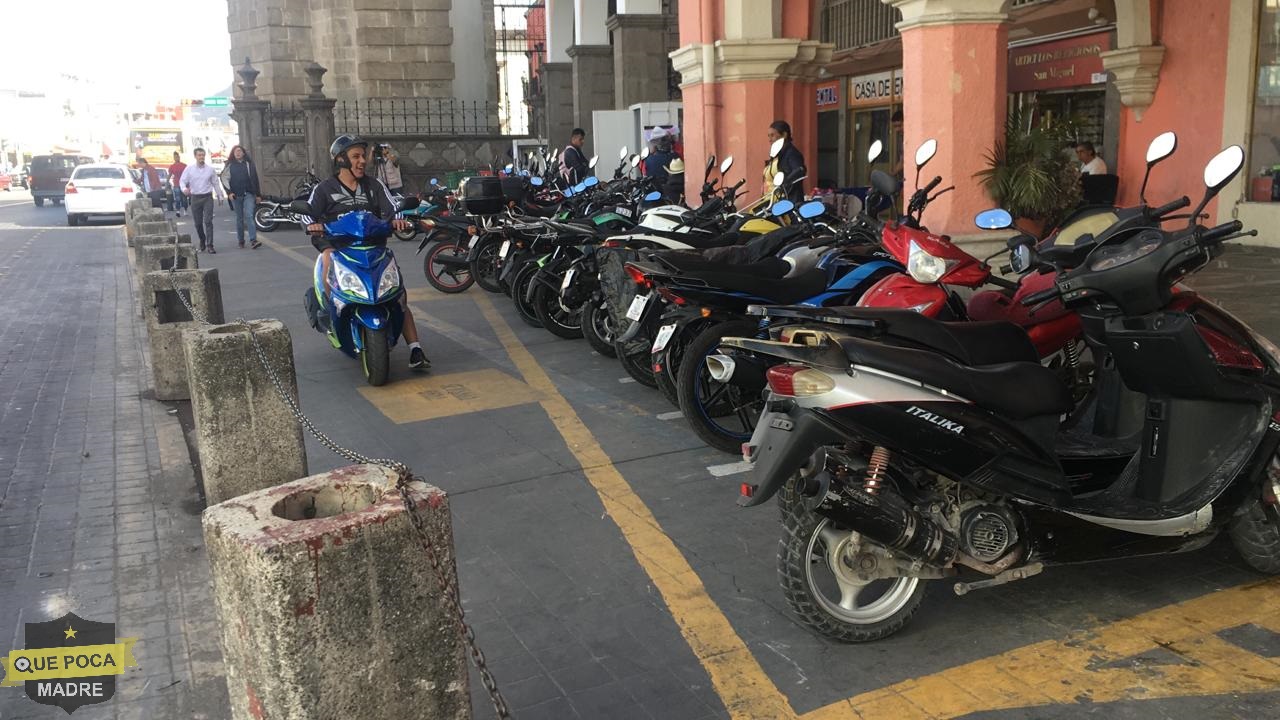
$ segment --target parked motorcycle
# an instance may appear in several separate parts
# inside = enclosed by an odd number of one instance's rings
[[[1080,316],[1085,340],[1099,362],[1098,379],[1082,406],[1076,407],[1066,382],[1039,363],[1039,353],[1025,332],[1012,323],[946,323],[903,310],[824,308],[831,329],[790,342],[729,337],[721,345],[730,360],[762,356],[784,361],[767,369],[768,405],[743,453],[753,466],[753,481],[743,484],[740,505],[758,506],[781,491],[783,520],[778,569],[788,602],[801,621],[821,634],[850,643],[880,639],[901,629],[921,605],[927,580],[949,579],[958,595],[1032,577],[1056,565],[1194,550],[1226,531],[1246,561],[1261,572],[1280,573],[1280,414],[1280,348],[1179,282],[1221,254],[1222,242],[1245,235],[1238,220],[1207,228],[1197,223],[1200,212],[1243,167],[1244,150],[1232,145],[1205,166],[1203,198],[1182,230],[1138,226],[1107,235],[1076,268],[1059,272],[1053,286],[1021,299],[1029,307],[1057,300]],[[1025,256],[1036,268],[1055,269],[1029,247]]]

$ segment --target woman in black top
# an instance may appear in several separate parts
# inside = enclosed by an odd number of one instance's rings
[[[254,164],[242,146],[236,145],[232,149],[225,171],[229,198],[236,217],[236,228],[239,247],[245,247],[246,227],[251,248],[256,249],[262,246],[256,239],[256,227],[253,220],[256,201],[261,199],[259,180]]]
[[[771,144],[780,138],[784,140],[784,144],[778,155],[767,163],[765,171],[766,193],[772,190],[774,176],[781,171],[787,179],[793,177],[793,173],[805,175],[805,163],[803,155],[793,141],[790,125],[786,121],[778,120],[769,126],[768,139]],[[803,201],[803,189],[801,183],[794,183],[787,197],[798,205]]]

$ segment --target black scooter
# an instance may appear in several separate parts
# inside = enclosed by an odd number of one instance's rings
[[[1222,242],[1244,235],[1239,221],[1208,228],[1195,223],[1207,203],[1241,170],[1244,151],[1233,145],[1209,162],[1204,175],[1207,190],[1184,230],[1138,227],[1106,235],[1081,265],[1059,275],[1054,286],[1023,300],[1029,306],[1059,299],[1082,317],[1085,339],[1098,361],[1097,381],[1079,408],[1059,375],[1041,366],[1025,333],[1010,323],[944,323],[901,310],[826,308],[828,330],[790,339],[726,338],[717,362],[741,360],[737,372],[748,372],[751,355],[784,361],[764,371],[769,386],[768,405],[743,453],[753,465],[754,481],[743,484],[740,504],[755,507],[781,491],[784,529],[778,567],[789,603],[802,621],[823,635],[845,641],[877,640],[900,630],[920,605],[926,580],[950,578],[958,595],[1034,576],[1055,565],[1195,550],[1226,530],[1246,561],[1261,572],[1280,573],[1280,349],[1221,309],[1178,283],[1220,254]]]

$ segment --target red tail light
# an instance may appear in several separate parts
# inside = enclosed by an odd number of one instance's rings
[[[1208,347],[1215,363],[1220,366],[1238,369],[1260,371],[1264,369],[1263,363],[1253,352],[1219,332],[1197,324],[1196,329],[1202,339]]]
[[[604,241],[606,242],[602,243],[602,247],[607,248],[620,248],[624,246],[623,241],[614,239]]]
[[[665,287],[659,287],[657,290],[658,294],[669,302],[673,303],[679,306],[687,305],[689,301]]]
[[[749,498],[753,497],[755,488],[755,486],[744,482],[740,486],[740,494],[742,497]]]
[[[134,187],[130,185],[125,185],[120,188],[120,192],[123,193],[133,194],[135,191]]]
[[[76,194],[78,191],[74,185],[74,184],[69,182],[65,187],[64,194]]]
[[[653,287],[652,281],[646,276],[640,268],[627,263],[624,267],[634,283],[648,289]]]
[[[803,365],[789,364],[772,366],[766,373],[767,383],[774,394],[790,397],[803,397],[823,394],[834,389],[835,384],[831,377],[822,372]]]

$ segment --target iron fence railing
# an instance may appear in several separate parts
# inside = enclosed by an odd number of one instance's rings
[[[821,23],[822,41],[834,44],[836,52],[868,46],[890,39],[899,34],[895,26],[901,19],[899,11],[880,0],[830,0],[823,9]],[[1012,0],[1010,7],[1019,7],[1048,2],[1053,0]]]
[[[264,119],[265,123],[264,134],[268,136],[301,136],[305,134],[306,123],[304,112],[299,108],[268,108],[265,112]]]
[[[371,98],[362,100],[339,102],[335,108],[335,122],[339,133],[387,135],[403,134],[422,135],[485,135],[501,133],[499,103],[485,101],[465,101],[452,98]]]

